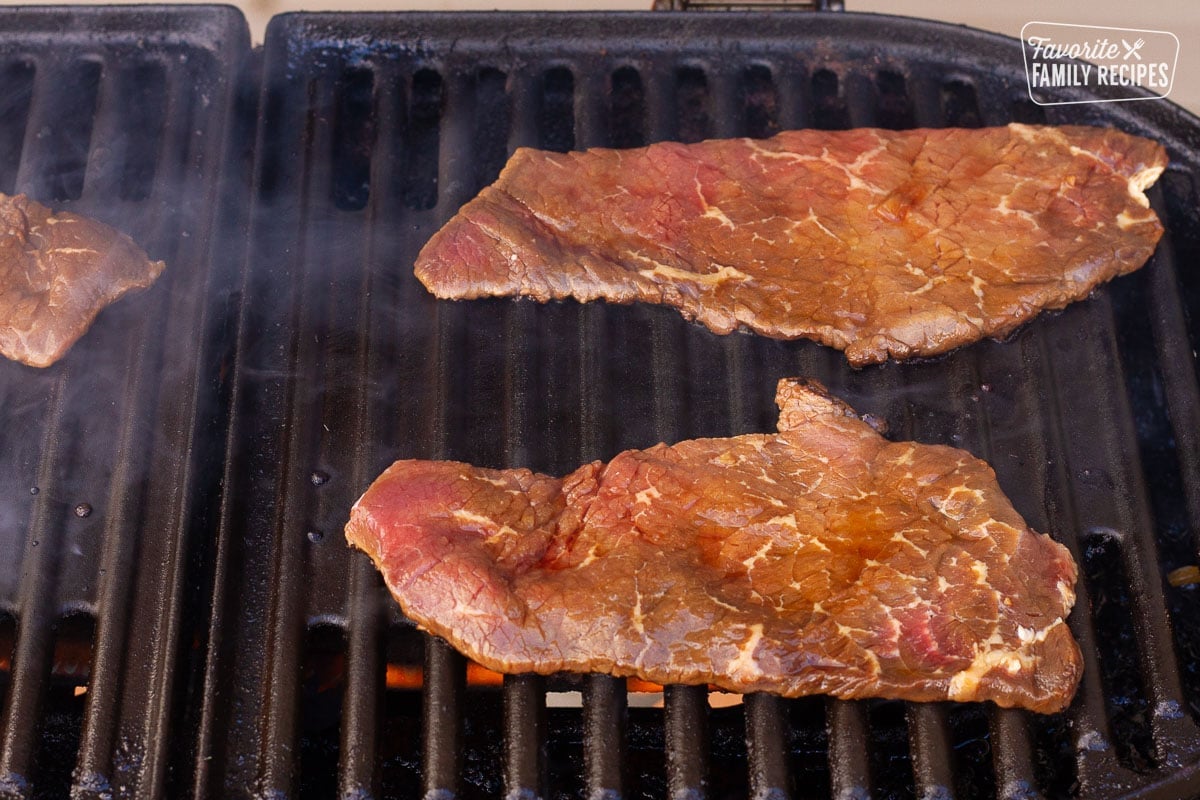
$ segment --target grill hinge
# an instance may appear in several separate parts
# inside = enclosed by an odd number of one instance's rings
[[[733,10],[744,11],[751,10],[774,11],[844,11],[844,0],[743,0],[739,2],[729,2],[725,0],[653,0],[653,10],[686,11],[728,11]]]

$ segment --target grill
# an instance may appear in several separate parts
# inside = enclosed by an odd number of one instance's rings
[[[905,19],[844,14],[290,15],[273,20],[263,50],[250,51],[244,21],[230,8],[46,9],[0,12],[0,191],[19,190],[122,227],[170,266],[158,285],[109,309],[62,363],[43,372],[0,362],[0,797],[594,798],[1175,798],[1200,793],[1200,586],[1165,579],[1200,558],[1200,388],[1196,374],[1200,280],[1188,267],[1200,258],[1200,121],[1163,102],[1037,107],[1028,100],[1018,42],[965,29]],[[665,687],[659,709],[624,681],[601,676],[489,676],[403,619],[366,558],[344,548],[340,532],[354,498],[396,457],[448,458],[562,474],[584,461],[659,442],[774,429],[773,382],[783,375],[816,376],[858,409],[887,419],[895,437],[959,445],[989,460],[1020,513],[1070,547],[1083,572],[1071,625],[1085,655],[1084,681],[1070,710],[1049,718],[985,706],[749,697],[731,706],[699,687]],[[1010,121],[1112,124],[1166,143],[1173,163],[1151,196],[1169,231],[1149,266],[1059,314],[1043,316],[1003,343],[985,342],[930,362],[849,370],[839,354],[810,343],[714,336],[663,308],[491,301],[436,303],[411,276],[417,249],[524,144],[559,150],[769,133],[792,127],[995,125]]]

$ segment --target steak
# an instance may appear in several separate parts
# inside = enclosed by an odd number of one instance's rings
[[[10,196],[0,193],[0,355],[32,366],[45,367],[57,361],[86,332],[100,311],[128,291],[149,286],[165,268],[162,261],[152,261],[128,236],[100,222],[69,212],[55,212],[23,195]]]
[[[789,131],[764,140],[714,140],[689,145],[665,142],[638,149],[556,153],[519,149],[494,183],[461,209],[427,244],[416,261],[415,274],[436,297],[452,299],[521,295],[544,301],[566,298],[665,304],[723,335],[741,327],[777,339],[809,338],[843,350],[853,365],[939,354],[986,337],[1003,337],[1044,309],[1058,309],[1089,294],[1097,285],[1140,267],[1150,257],[1163,230],[1144,193],[1167,166],[1165,150],[1155,142],[1106,128],[1011,126],[984,129]]]
[[[1064,620],[1074,601],[1076,567],[1066,548],[1029,528],[1002,493],[989,466],[961,449],[889,440],[816,384],[784,379],[778,386],[779,433],[686,441],[618,454],[610,463],[590,463],[561,479],[521,469],[493,470],[452,462],[405,460],[391,465],[354,505],[345,538],[371,556],[407,616],[487,668],[508,672],[600,672],[663,683],[708,684],[735,691],[932,700],[980,701],[1053,713],[1070,703],[1081,673],[1081,655]]]

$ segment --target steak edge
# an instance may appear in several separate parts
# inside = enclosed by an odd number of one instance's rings
[[[1168,164],[1165,150],[1155,142],[1110,129],[1074,126],[1015,125],[978,129],[787,131],[765,140],[734,139],[685,144],[666,142],[629,150],[598,149],[564,154],[519,148],[498,177],[430,239],[416,260],[415,275],[439,299],[522,295],[542,302],[566,298],[664,304],[722,335],[741,328],[778,339],[809,338],[841,350],[853,365],[939,354],[986,337],[1003,337],[1044,309],[1059,309],[1088,295],[1096,286],[1145,264],[1163,231],[1144,193]]]
[[[101,310],[129,291],[149,287],[165,268],[162,261],[153,261],[128,236],[100,222],[69,212],[55,212],[23,195],[10,196],[0,193],[0,355],[36,367],[46,367],[59,360],[88,329]]]
[[[522,469],[492,470],[455,462],[404,460],[390,466],[354,505],[346,530],[347,541],[370,555],[407,616],[485,667],[505,672],[599,672],[669,684],[709,684],[739,692],[993,702],[1048,713],[1067,706],[1081,677],[1081,656],[1065,621],[1074,600],[1077,569],[1066,548],[1029,528],[1004,496],[989,465],[954,447],[889,441],[816,383],[785,379],[778,384],[779,433],[692,440],[621,453],[608,463],[593,462],[560,479]]]

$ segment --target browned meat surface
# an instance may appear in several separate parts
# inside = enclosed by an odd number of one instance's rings
[[[718,140],[689,145],[662,143],[639,149],[555,153],[518,149],[499,177],[431,239],[416,261],[417,277],[439,298],[465,299],[501,295],[666,304],[721,334],[742,327],[773,338],[810,338],[842,350],[854,365],[938,354],[982,338],[1004,336],[1045,308],[1062,308],[1111,278],[1137,269],[1149,258],[1163,230],[1144,193],[1168,163],[1161,145],[1113,130],[1087,127],[1038,127],[1015,124],[991,129],[790,131],[765,140]]]
[[[398,461],[382,474],[353,507],[346,538],[371,556],[406,615],[488,668],[512,672],[596,671],[666,683],[712,684],[736,691],[960,701],[985,700],[1049,713],[1067,706],[1080,679],[1081,656],[1064,620],[1073,604],[1076,568],[1066,548],[1029,529],[999,489],[990,467],[961,449],[887,440],[817,385],[785,380],[778,385],[779,433],[687,441],[622,453],[606,464],[594,461],[562,479],[518,469],[491,471],[456,462]]]
[[[130,290],[149,286],[164,269],[163,262],[153,261],[129,237],[97,221],[68,212],[56,213],[22,195],[10,196],[0,193],[0,355],[34,366],[45,367],[57,361],[86,332],[100,310]]]

